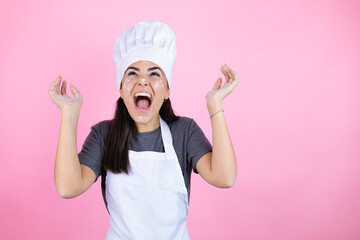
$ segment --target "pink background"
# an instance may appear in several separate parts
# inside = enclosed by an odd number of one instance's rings
[[[246,1],[227,0],[217,1],[113,1],[67,1],[23,1],[15,0],[0,2],[0,65],[1,127],[0,235],[2,239],[105,239],[109,217],[102,200],[99,181],[80,197],[70,200],[60,199],[54,186],[53,172],[61,112],[51,101],[47,91],[51,83],[59,73],[79,89],[84,99],[78,127],[78,151],[93,124],[113,116],[115,102],[118,97],[115,78],[116,74],[112,53],[116,37],[126,28],[140,21],[151,20],[163,21],[173,29],[177,37],[178,53],[174,67],[171,97],[176,113],[194,118],[211,139],[211,130],[204,96],[219,76],[221,64],[226,63],[238,72],[241,82],[223,104],[237,158],[238,172],[236,184],[232,189],[220,189],[210,186],[198,175],[193,174],[188,229],[192,239],[242,239],[246,240],[311,239],[360,239],[360,107],[360,5],[358,1]]]

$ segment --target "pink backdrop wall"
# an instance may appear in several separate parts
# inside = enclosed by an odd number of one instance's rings
[[[242,1],[229,0],[217,1],[93,1],[25,1],[1,1],[0,8],[0,78],[1,116],[0,120],[1,142],[0,160],[2,169],[0,185],[0,235],[2,239],[104,239],[108,225],[108,215],[102,200],[99,181],[80,197],[70,200],[61,199],[57,194],[52,179],[61,112],[50,100],[48,89],[55,77],[60,74],[78,87],[84,99],[78,130],[78,147],[79,151],[92,125],[102,120],[111,118],[118,95],[115,79],[116,73],[112,52],[116,37],[126,28],[140,21],[151,20],[163,21],[172,27],[177,36],[178,52],[174,67],[172,101],[178,114],[194,118],[211,139],[211,130],[204,96],[219,76],[221,64],[226,63],[238,72],[241,81],[235,90],[223,103],[237,158],[238,174],[235,186],[230,189],[218,189],[209,185],[198,175],[192,175],[192,183],[188,229],[192,239],[242,239],[246,240],[311,239],[360,239],[360,125],[360,5],[358,1]]]

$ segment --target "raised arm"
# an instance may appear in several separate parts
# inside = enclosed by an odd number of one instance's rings
[[[206,96],[207,107],[211,118],[213,151],[206,154],[201,158],[199,160],[196,165],[196,169],[202,178],[210,184],[217,187],[224,188],[230,188],[235,182],[237,169],[236,164],[236,160],[232,144],[227,127],[224,113],[222,107],[222,101],[235,87],[239,81],[236,72],[226,65],[222,66],[221,70],[225,77],[225,82],[221,87],[222,81],[222,77],[218,78],[213,88]]]
[[[77,128],[79,115],[83,100],[78,90],[71,83],[70,88],[74,98],[69,97],[66,93],[66,81],[64,80],[61,86],[61,76],[59,76],[52,84],[49,89],[49,94],[53,102],[59,107],[62,112],[59,136],[56,156],[54,173],[54,177],[56,188],[60,196],[64,198],[73,198],[85,192],[92,184],[95,181],[96,177],[95,173],[88,167],[80,164],[77,151]]]

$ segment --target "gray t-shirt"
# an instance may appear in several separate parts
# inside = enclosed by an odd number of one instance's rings
[[[190,197],[191,170],[198,174],[195,167],[198,160],[207,153],[212,151],[212,146],[200,128],[193,119],[185,117],[181,117],[169,125],[173,141],[173,145],[180,165],[188,193],[188,197]],[[96,175],[96,181],[99,176],[102,175],[102,192],[105,193],[105,181],[104,181],[106,172],[102,167],[102,162],[104,153],[106,136],[107,136],[111,122],[110,120],[104,120],[91,127],[91,131],[87,137],[78,156],[81,164],[83,164],[91,168]],[[162,140],[160,127],[150,132],[140,133],[133,134],[130,144],[129,149],[135,151],[147,151],[164,152],[164,148]],[[106,200],[104,195],[104,200],[106,205]]]

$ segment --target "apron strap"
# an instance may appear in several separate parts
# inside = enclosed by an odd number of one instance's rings
[[[160,123],[162,138],[165,150],[166,156],[169,160],[169,158],[174,158],[174,156],[177,160],[177,156],[172,143],[173,143],[171,133],[169,128],[166,122],[160,117]]]

